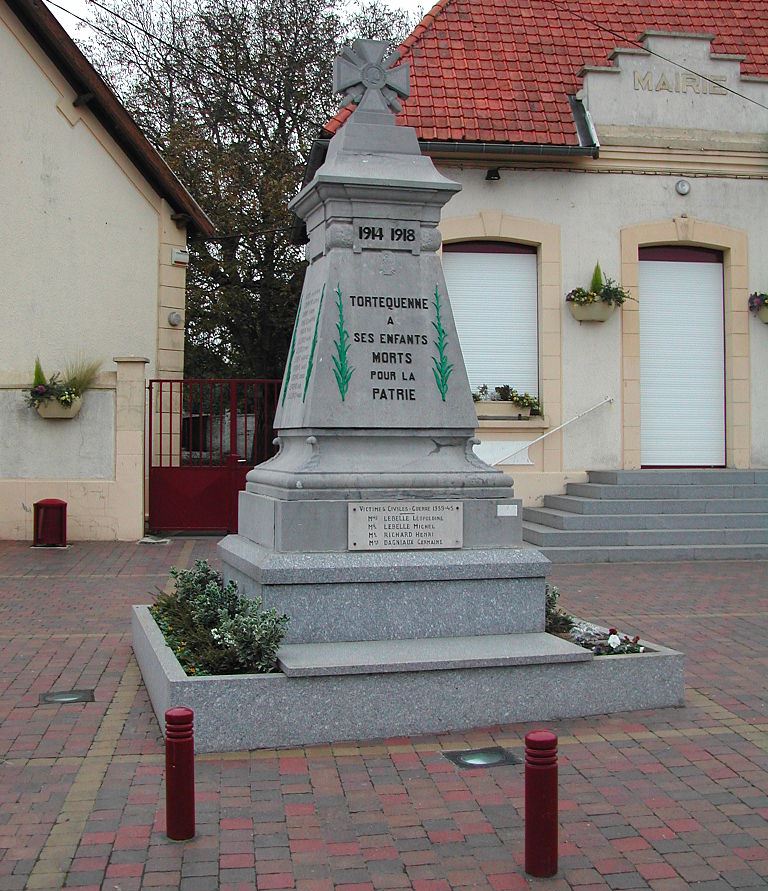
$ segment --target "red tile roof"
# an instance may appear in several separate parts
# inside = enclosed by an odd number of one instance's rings
[[[768,2],[762,0],[543,0],[439,0],[399,49],[403,59],[411,62],[411,93],[397,122],[415,128],[421,140],[579,145],[569,100],[583,85],[578,73],[584,65],[610,65],[609,55],[616,47],[632,45],[646,30],[714,34],[711,52],[745,55],[741,74],[768,77]],[[345,108],[325,127],[328,134],[335,132],[352,112]]]

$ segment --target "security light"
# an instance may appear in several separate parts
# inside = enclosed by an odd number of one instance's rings
[[[58,691],[50,691],[39,695],[39,703],[52,704],[66,704],[82,702],[90,702],[94,701],[94,690],[78,689],[80,690]]]
[[[503,747],[487,747],[487,748],[463,750],[443,753],[445,757],[460,768],[467,769],[487,768],[522,763],[521,759]]]

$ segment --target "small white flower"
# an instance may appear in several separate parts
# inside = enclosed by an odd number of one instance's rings
[[[608,645],[615,649],[617,647],[621,644],[621,640],[618,634],[612,634],[607,638]]]

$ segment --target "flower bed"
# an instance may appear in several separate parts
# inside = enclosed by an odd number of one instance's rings
[[[634,655],[652,651],[641,640],[639,636],[630,637],[618,632],[616,628],[605,628],[577,618],[565,611],[559,604],[560,593],[558,587],[546,585],[546,630],[589,650],[598,656]]]

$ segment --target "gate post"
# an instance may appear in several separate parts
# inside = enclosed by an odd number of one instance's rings
[[[231,465],[235,462],[238,456],[237,439],[237,394],[238,382],[235,380],[228,381],[229,387],[230,437],[229,459],[228,463]]]
[[[145,494],[145,429],[146,395],[145,366],[150,359],[134,356],[112,358],[117,366],[117,377],[115,393],[115,469],[116,488],[121,494],[110,507],[115,516],[117,540],[136,540],[144,536]]]

